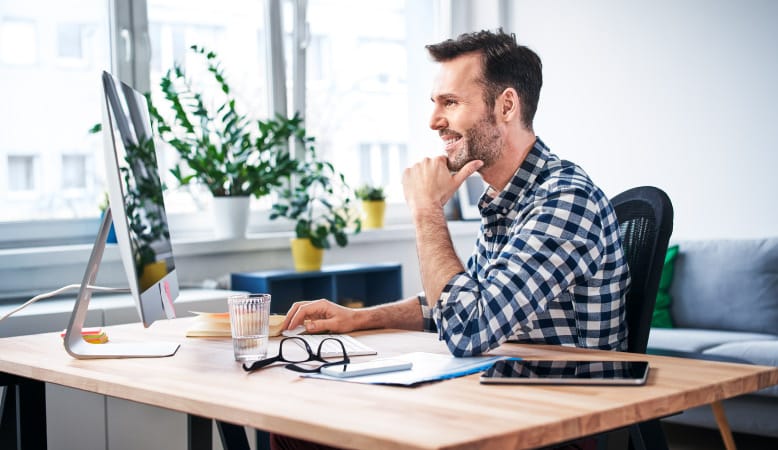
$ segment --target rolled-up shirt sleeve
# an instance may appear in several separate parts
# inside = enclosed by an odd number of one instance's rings
[[[433,320],[432,309],[427,305],[426,295],[421,291],[417,296],[419,301],[422,314],[423,322],[423,330],[430,332],[437,332],[437,327],[435,321]]]

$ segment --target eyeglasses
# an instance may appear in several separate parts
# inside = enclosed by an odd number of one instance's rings
[[[284,362],[289,363],[284,367],[297,372],[306,373],[318,373],[322,367],[344,364],[348,364],[350,361],[343,342],[336,338],[325,338],[319,344],[315,354],[306,340],[300,337],[287,337],[280,341],[279,348],[279,355],[254,362],[249,366],[244,363],[243,368],[246,372],[251,372],[268,366],[277,362]],[[321,355],[324,343],[331,340],[338,343],[342,350],[342,359],[335,361],[326,361]],[[301,342],[307,353],[307,357],[301,357],[295,352],[284,352],[285,344],[293,340],[297,340]],[[298,364],[306,363],[311,361],[316,361],[324,363],[314,368],[300,367]],[[291,345],[286,345],[287,349]]]

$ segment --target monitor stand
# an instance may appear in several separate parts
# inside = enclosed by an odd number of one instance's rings
[[[95,242],[66,332],[64,340],[65,349],[73,357],[79,359],[119,358],[162,357],[170,356],[176,353],[180,344],[167,342],[135,342],[92,344],[85,341],[81,335],[91,297],[91,290],[89,286],[95,282],[98,270],[104,251],[112,219],[111,211],[109,207],[105,213]]]

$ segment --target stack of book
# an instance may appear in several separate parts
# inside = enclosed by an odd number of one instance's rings
[[[196,315],[195,319],[187,330],[186,337],[231,337],[230,319],[228,312],[217,313],[201,312],[191,311]],[[281,325],[285,319],[285,315],[270,315],[270,323],[269,336],[279,336],[281,333]]]
[[[229,315],[227,312],[219,313],[198,312],[192,311],[197,316],[185,333],[187,337],[231,337],[231,332]]]

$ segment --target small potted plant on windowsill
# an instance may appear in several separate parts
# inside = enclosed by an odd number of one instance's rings
[[[316,155],[312,137],[306,137],[304,141],[306,148],[306,159],[301,162],[295,177],[295,185],[280,190],[278,201],[273,205],[270,219],[284,217],[295,222],[295,236],[290,243],[296,271],[320,270],[322,264],[323,250],[331,247],[331,239],[341,248],[348,244],[348,232],[359,233],[362,224],[353,205],[353,192],[346,183],[343,174],[336,171],[331,163],[319,160]]]
[[[290,138],[304,139],[302,120],[296,115],[292,119],[279,116],[268,120],[252,120],[239,112],[229,84],[215,53],[198,46],[191,46],[191,50],[197,55],[204,57],[207,68],[219,89],[218,97],[206,99],[203,93],[195,91],[183,68],[177,64],[161,78],[160,86],[166,102],[172,113],[172,119],[167,118],[149,101],[149,107],[153,122],[160,137],[177,151],[182,163],[170,171],[182,186],[197,182],[207,187],[214,199],[214,221],[217,238],[243,237],[247,226],[250,196],[263,197],[282,185],[297,169],[298,163],[289,156],[288,145]]]
[[[375,186],[364,184],[355,191],[356,197],[360,199],[362,204],[362,208],[365,215],[363,225],[363,229],[378,229],[383,228],[386,205],[385,199],[385,195],[383,187]]]

